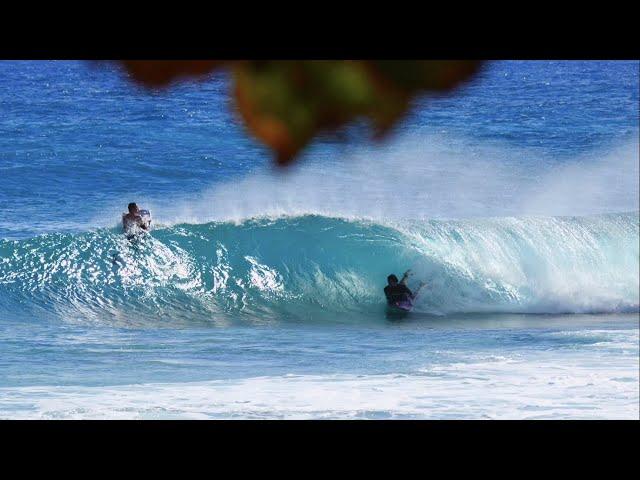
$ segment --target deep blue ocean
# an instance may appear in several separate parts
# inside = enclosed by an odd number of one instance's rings
[[[252,139],[234,112],[232,79],[222,74],[155,93],[139,88],[112,64],[65,61],[0,61],[0,418],[639,418],[639,61],[492,61],[472,80],[451,94],[419,97],[406,117],[383,142],[373,141],[367,123],[355,122],[338,135],[321,135],[288,169],[277,168],[268,150]],[[428,282],[412,313],[400,318],[387,313],[382,289],[389,274],[412,268],[409,286]],[[132,200],[153,213],[153,230],[132,243],[120,229],[121,215]]]

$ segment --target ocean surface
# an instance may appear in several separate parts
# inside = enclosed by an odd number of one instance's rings
[[[202,83],[188,82],[157,93],[141,90],[113,65],[66,61],[0,61],[0,418],[237,418],[474,419],[639,418],[639,61],[501,61],[488,63],[477,77],[452,94],[420,97],[406,117],[383,142],[372,141],[367,124],[355,122],[339,135],[322,135],[286,171],[275,167],[269,152],[248,135],[234,111],[231,79],[222,73]],[[388,315],[382,290],[388,273],[400,274],[411,268],[410,287],[427,282],[411,315]],[[131,200],[152,211],[154,229],[131,242],[121,234],[120,218]]]

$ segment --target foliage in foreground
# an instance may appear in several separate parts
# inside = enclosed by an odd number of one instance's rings
[[[299,151],[309,143],[317,133],[335,131],[358,117],[371,120],[377,138],[382,137],[408,111],[412,99],[421,93],[449,91],[471,77],[482,63],[477,61],[354,61],[339,60],[303,61],[213,61],[124,61],[120,62],[135,81],[150,89],[157,89],[191,78],[205,78],[214,71],[225,68],[231,70],[234,78],[235,98],[238,109],[250,132],[275,152],[278,163],[283,165],[290,163]]]

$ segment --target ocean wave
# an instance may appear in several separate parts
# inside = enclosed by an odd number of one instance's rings
[[[307,215],[200,224],[179,224],[157,229],[133,242],[126,239],[116,227],[77,234],[49,234],[23,240],[0,240],[0,311],[43,317],[50,315],[71,321],[134,325],[149,322],[159,326],[197,323],[266,322],[293,320],[385,318],[383,288],[388,274],[412,268],[415,275],[409,283],[425,280],[428,285],[417,301],[416,314],[447,315],[457,313],[577,313],[638,311],[639,299],[638,212],[584,217],[511,217],[449,221],[417,221],[394,224],[366,220]]]

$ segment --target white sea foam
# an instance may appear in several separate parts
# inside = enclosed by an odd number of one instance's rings
[[[599,343],[588,344],[578,349],[559,349],[552,351],[530,351],[525,354],[470,354],[466,361],[425,366],[421,372],[410,374],[359,375],[350,374],[265,376],[235,380],[183,383],[131,385],[100,387],[25,387],[0,389],[0,418],[86,419],[143,418],[282,418],[289,419],[324,418],[537,419],[639,419],[638,334],[636,330],[608,331],[557,332],[548,335],[571,335],[606,338],[611,351],[604,351]]]

